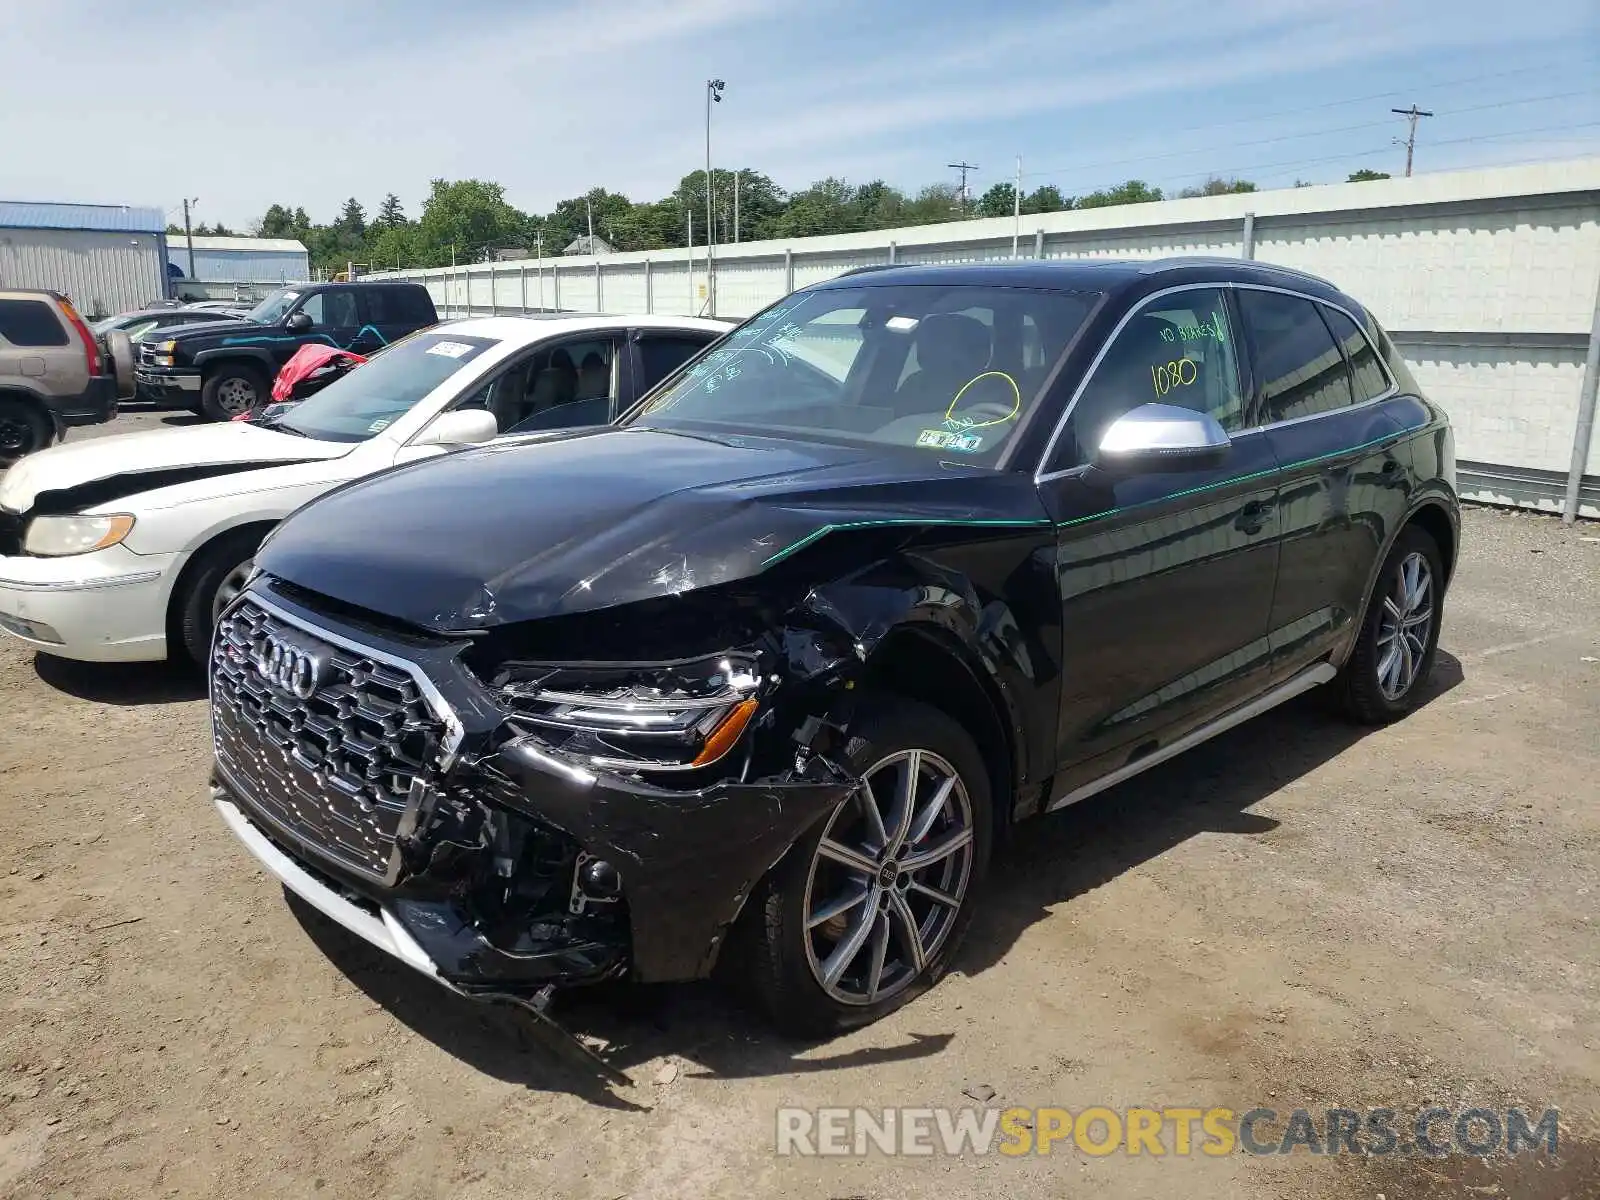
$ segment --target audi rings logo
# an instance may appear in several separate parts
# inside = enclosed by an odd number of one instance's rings
[[[310,699],[320,682],[322,665],[318,658],[305,649],[269,633],[255,646],[252,661],[259,674],[275,686],[301,700]]]

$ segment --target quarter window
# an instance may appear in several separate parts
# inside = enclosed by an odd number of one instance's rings
[[[1267,421],[1276,422],[1312,416],[1351,404],[1350,380],[1341,354],[1319,312],[1322,307],[1305,298],[1252,289],[1240,289],[1237,293],[1246,326],[1250,333],[1256,373]]]
[[[42,347],[70,345],[69,337],[49,305],[40,300],[0,300],[0,337],[15,346]]]
[[[1342,346],[1350,365],[1355,402],[1360,403],[1377,398],[1390,390],[1389,380],[1371,343],[1351,318],[1342,311],[1324,306],[1323,313],[1336,339]]]
[[[1211,288],[1185,290],[1150,301],[1117,334],[1074,405],[1067,433],[1067,445],[1059,449],[1052,470],[1091,462],[1107,429],[1115,420],[1140,405],[1158,402],[1209,414],[1230,433],[1245,427],[1246,405],[1237,370],[1237,342],[1222,290]]]

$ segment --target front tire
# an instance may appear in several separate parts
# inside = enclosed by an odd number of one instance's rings
[[[1415,707],[1435,659],[1443,609],[1444,575],[1438,545],[1428,533],[1412,524],[1401,531],[1380,570],[1357,643],[1336,684],[1344,710],[1354,720],[1369,724],[1389,723],[1404,716]]]
[[[223,536],[201,550],[186,575],[175,603],[173,631],[186,658],[203,669],[207,667],[215,622],[221,612],[238,594],[253,567],[253,557],[263,536],[260,532]]]
[[[266,402],[270,393],[268,384],[263,375],[253,367],[239,364],[224,364],[206,375],[201,392],[201,413],[213,421],[228,421],[240,413],[253,410]]]
[[[845,752],[846,765],[864,785],[792,847],[752,896],[745,967],[749,983],[777,1028],[797,1037],[825,1036],[875,1021],[923,992],[943,975],[972,918],[972,895],[986,871],[992,838],[990,781],[980,753],[969,734],[942,711],[896,696],[863,697]]]

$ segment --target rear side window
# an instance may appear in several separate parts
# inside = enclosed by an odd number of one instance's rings
[[[681,335],[673,336],[657,336],[645,335],[638,344],[643,375],[637,390],[641,393],[652,388],[706,345],[709,340]]]
[[[43,301],[28,299],[0,300],[0,336],[14,346],[41,347],[66,346],[70,344],[69,336],[50,305]]]
[[[1365,335],[1345,312],[1324,306],[1322,311],[1335,337],[1341,343],[1350,364],[1355,403],[1361,403],[1378,397],[1390,391],[1389,380],[1378,359],[1377,353]]]
[[[432,304],[425,290],[420,287],[400,287],[385,289],[385,301],[390,313],[388,320],[404,323],[431,324],[436,319]]]
[[[1307,299],[1278,293],[1241,288],[1237,293],[1244,320],[1250,335],[1256,375],[1268,423],[1313,416],[1351,404],[1351,388],[1343,357],[1319,312],[1320,306]]]

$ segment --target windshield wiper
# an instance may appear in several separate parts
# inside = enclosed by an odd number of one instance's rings
[[[308,438],[312,435],[294,426],[287,424],[285,418],[281,417],[265,427],[274,431],[286,433],[295,436]]]

